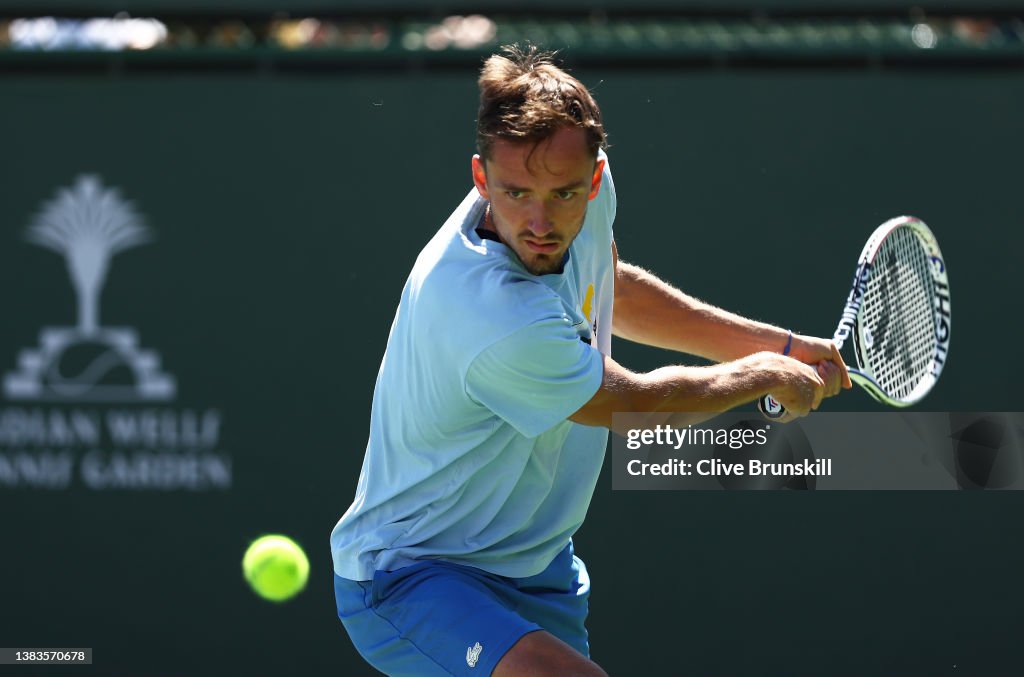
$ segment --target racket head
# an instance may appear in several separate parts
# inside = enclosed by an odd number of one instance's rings
[[[850,299],[834,339],[839,346],[847,338],[852,339],[857,368],[850,371],[851,378],[878,400],[891,406],[904,407],[917,403],[932,389],[942,372],[948,355],[951,327],[951,310],[948,274],[945,261],[934,234],[922,220],[908,215],[891,219],[878,227],[868,240],[861,254]]]

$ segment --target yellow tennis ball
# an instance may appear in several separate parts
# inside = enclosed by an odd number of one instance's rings
[[[307,557],[301,547],[288,537],[281,535],[266,535],[255,540],[246,551],[242,563],[243,572],[246,579],[256,593],[265,599],[276,602],[285,601],[300,592],[305,586],[308,578],[309,564]]]

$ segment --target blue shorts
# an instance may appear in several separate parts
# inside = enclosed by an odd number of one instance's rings
[[[525,578],[505,578],[471,567],[435,560],[424,561],[392,572],[377,571],[371,581],[356,582],[334,575],[338,614],[356,649],[373,667],[391,676],[426,677],[436,675],[490,675],[501,658],[525,633],[544,629],[589,657],[587,634],[584,623],[588,612],[589,578],[583,562],[574,556],[571,542],[541,574]]]

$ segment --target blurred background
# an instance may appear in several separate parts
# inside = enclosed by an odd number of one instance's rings
[[[93,647],[92,667],[20,670],[114,675],[369,674],[342,630],[334,608],[328,535],[352,499],[365,444],[372,388],[400,290],[417,252],[469,189],[479,64],[501,44],[518,41],[559,49],[565,65],[593,90],[604,112],[619,203],[616,234],[620,253],[707,301],[799,331],[827,336],[835,326],[860,247],[875,225],[902,213],[922,217],[940,238],[950,271],[954,324],[950,358],[942,380],[920,409],[935,411],[1021,411],[1020,314],[1021,179],[1024,150],[1024,0],[481,0],[477,2],[408,0],[0,0],[0,545],[0,647]],[[1024,501],[1016,492],[612,492],[607,463],[586,523],[575,539],[593,579],[590,628],[593,657],[613,675],[1018,675],[1024,552],[1017,523]],[[288,533],[307,549],[313,566],[308,590],[282,606],[256,599],[241,577],[241,555],[251,539],[268,532]],[[615,357],[638,371],[681,357],[618,342]],[[825,404],[829,411],[876,410],[859,389]]]

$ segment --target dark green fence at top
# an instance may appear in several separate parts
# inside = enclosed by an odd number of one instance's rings
[[[6,132],[0,163],[0,374],[17,373],[47,327],[73,327],[81,307],[62,257],[24,241],[27,226],[56,192],[89,173],[133,205],[155,236],[152,243],[115,255],[102,289],[99,325],[131,328],[176,386],[172,399],[99,402],[68,392],[60,403],[5,395],[0,403],[0,505],[4,528],[0,641],[5,646],[89,646],[95,648],[93,674],[365,674],[334,616],[327,537],[351,499],[365,443],[371,390],[399,291],[419,248],[468,190],[476,96],[473,71],[423,74],[220,75],[101,77],[20,74],[0,79],[0,125]],[[616,231],[620,252],[711,302],[803,331],[827,334],[834,326],[860,245],[874,226],[895,214],[917,214],[934,227],[949,261],[955,322],[948,370],[924,409],[1021,410],[1021,368],[1012,348],[1020,333],[1020,158],[1024,156],[1024,77],[1019,70],[662,70],[580,71],[604,107],[619,202]],[[591,624],[594,656],[614,675],[739,674],[1011,674],[1021,628],[1019,494],[612,493],[606,476],[576,542],[594,577]],[[289,533],[306,546],[314,564],[310,589],[284,607],[261,603],[246,590],[238,566],[246,541],[268,530]],[[114,415],[156,432],[91,440],[88,429],[57,429],[76,417],[105,426]],[[677,357],[619,343],[615,355],[629,366],[645,370]],[[825,405],[834,410],[875,406],[857,391]],[[198,420],[215,421],[211,445],[188,439]],[[34,416],[46,421],[42,439],[16,428]],[[139,470],[138,458],[154,458],[173,470]],[[73,464],[68,481],[45,462]]]

